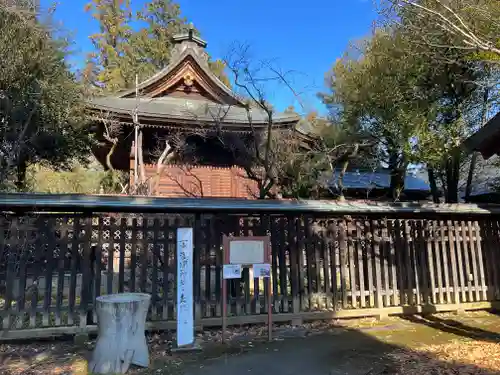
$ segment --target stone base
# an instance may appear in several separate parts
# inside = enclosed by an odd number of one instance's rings
[[[172,353],[181,353],[196,352],[200,352],[203,350],[199,342],[195,341],[193,344],[181,346],[180,347],[175,344],[177,343],[174,343],[174,345],[171,350]]]
[[[73,341],[76,346],[84,346],[89,340],[89,336],[88,334],[78,333],[73,337]]]
[[[384,321],[388,319],[389,317],[388,313],[383,311],[379,313],[376,317],[377,320],[380,321]]]

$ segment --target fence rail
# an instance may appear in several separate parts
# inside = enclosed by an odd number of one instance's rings
[[[105,206],[95,212],[56,212],[62,208],[49,207],[51,212],[27,210],[28,202],[20,209],[19,205],[4,206],[0,222],[0,311],[3,339],[95,331],[96,319],[93,304],[97,296],[115,292],[138,291],[150,293],[153,297],[147,320],[152,328],[175,328],[176,228],[188,226],[194,228],[194,312],[197,325],[221,325],[221,294],[222,236],[271,236],[273,310],[278,321],[328,317],[380,315],[407,312],[455,310],[488,307],[500,298],[500,271],[497,266],[500,260],[500,215],[492,209],[469,206],[449,207],[447,211],[437,207],[410,211],[406,208],[378,205],[375,212],[362,211],[367,204],[350,204],[352,213],[316,209],[292,211],[286,201],[287,210],[264,211],[253,214],[241,212],[242,201],[234,201],[233,212],[226,206],[218,212],[215,205],[210,211],[186,210],[185,200],[179,200],[179,213],[175,213],[174,200],[168,200],[169,213],[127,212],[127,198],[121,197],[122,206],[113,213],[104,212]],[[264,321],[267,310],[266,285],[253,277],[251,270],[245,269],[241,280],[231,281],[227,300],[230,325]],[[16,203],[23,200],[16,195]]]

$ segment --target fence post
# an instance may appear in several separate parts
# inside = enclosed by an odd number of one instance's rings
[[[200,324],[202,316],[202,312],[200,300],[201,288],[201,270],[200,263],[201,249],[203,242],[203,231],[201,219],[201,214],[195,214],[194,232],[193,230],[194,235],[193,242],[194,242],[193,265],[193,289],[194,309],[194,313],[195,325]],[[207,270],[207,259],[205,259],[205,272],[211,272]]]
[[[339,227],[339,247],[341,267],[341,284],[342,304],[344,308],[348,307],[347,293],[348,271],[349,273],[347,262],[347,240],[346,225],[344,221],[341,221]]]

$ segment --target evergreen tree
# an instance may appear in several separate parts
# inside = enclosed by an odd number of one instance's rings
[[[91,55],[84,73],[84,78],[98,88],[108,92],[113,92],[125,88],[132,88],[135,83],[135,76],[138,75],[140,81],[148,78],[167,66],[170,62],[173,45],[171,37],[188,29],[188,23],[181,13],[180,6],[172,0],[151,0],[145,4],[143,8],[134,14],[130,7],[130,0],[93,0],[88,4],[87,9],[98,22],[100,27],[100,32],[90,36],[96,51]],[[225,64],[220,60],[209,61],[209,65],[216,76],[226,85],[231,86],[225,71]],[[134,21],[141,27],[135,29],[131,26]]]
[[[24,188],[27,167],[34,163],[44,162],[56,167],[63,167],[69,160],[89,153],[90,140],[84,127],[85,123],[82,105],[83,101],[81,86],[77,83],[66,62],[68,40],[54,37],[53,26],[28,10],[0,6],[0,96],[0,185],[13,187],[14,181],[19,189]]]

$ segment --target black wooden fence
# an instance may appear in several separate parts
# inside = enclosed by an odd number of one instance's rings
[[[175,328],[176,228],[194,227],[194,296],[196,325],[221,325],[221,292],[222,236],[271,236],[273,309],[276,321],[352,316],[361,316],[487,308],[500,297],[500,217],[498,209],[473,206],[398,206],[358,204],[312,203],[271,202],[251,203],[241,201],[148,199],[142,198],[65,197],[43,196],[2,196],[6,203],[0,203],[0,309],[3,330],[0,339],[94,331],[96,322],[93,306],[96,296],[115,292],[138,291],[150,293],[153,298],[147,320],[152,328]],[[229,324],[241,324],[266,321],[266,286],[246,269],[241,280],[231,282],[228,300]]]

